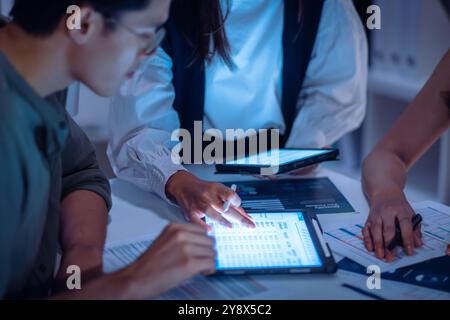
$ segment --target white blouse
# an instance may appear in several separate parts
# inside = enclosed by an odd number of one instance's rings
[[[282,133],[285,127],[281,108],[282,74],[282,37],[284,6],[283,0],[233,0],[230,14],[225,26],[231,45],[231,57],[236,67],[230,70],[218,56],[206,68],[205,108],[204,129],[215,128],[222,130],[240,128],[244,129],[279,128]],[[303,86],[298,98],[298,112],[286,147],[321,147],[333,144],[344,135],[360,126],[365,114],[368,67],[368,52],[365,32],[351,0],[325,0],[317,37]],[[155,192],[166,200],[165,184],[172,175],[185,168],[172,162],[170,150],[176,143],[171,141],[171,133],[179,127],[178,113],[173,109],[174,91],[172,83],[172,60],[162,49],[158,49],[157,55],[131,80],[124,84],[119,95],[112,100],[110,112],[111,136],[108,152],[113,168],[118,177],[136,184],[145,190]]]
[[[231,47],[231,54],[235,67],[231,69],[223,65],[220,56],[216,55],[211,64],[205,70],[205,114],[204,125],[205,129],[213,128],[221,130],[224,137],[226,129],[242,129],[279,128],[283,133],[285,126],[281,107],[282,87],[283,55],[282,37],[283,33],[284,0],[233,0],[229,17],[226,21],[225,28]]]

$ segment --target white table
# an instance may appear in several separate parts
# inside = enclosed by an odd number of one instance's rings
[[[156,237],[169,222],[183,221],[182,215],[178,207],[169,205],[155,195],[143,191],[129,183],[118,180],[111,180],[113,195],[113,207],[111,211],[111,222],[108,228],[107,243],[124,240],[150,234]],[[365,284],[367,277],[340,271],[334,275],[275,275],[251,276],[265,286],[271,289],[263,293],[251,296],[250,299],[370,299],[367,295],[361,294],[340,285],[344,282],[361,286]],[[366,218],[368,211],[368,205],[362,191],[360,182],[330,170],[320,169],[314,174],[306,177],[329,177],[355,209],[356,213],[331,215],[320,215],[319,220],[324,228],[329,224],[342,219]],[[425,294],[418,297],[410,294],[417,291],[417,287],[383,280],[382,290],[371,291],[371,293],[392,299],[401,298],[429,298],[438,297],[433,290],[419,288]],[[192,166],[188,169],[203,179],[220,182],[256,179],[249,176],[229,175],[216,175],[213,167],[203,166]]]

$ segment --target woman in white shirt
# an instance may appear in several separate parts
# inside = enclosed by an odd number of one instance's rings
[[[203,121],[203,130],[215,128],[223,132],[227,129],[279,129],[282,136],[282,147],[323,147],[331,144],[360,125],[365,113],[367,77],[367,43],[362,24],[350,0],[317,0],[312,1],[286,0],[220,0],[200,1],[174,0],[168,28],[168,38],[165,45],[122,89],[121,94],[112,101],[111,116],[112,135],[108,152],[115,172],[118,176],[181,206],[188,220],[201,224],[205,214],[230,226],[222,214],[223,203],[230,199],[232,204],[229,214],[251,227],[252,222],[240,207],[240,200],[236,193],[220,184],[203,181],[191,174],[181,165],[173,162],[170,149],[176,144],[171,139],[172,132],[181,127],[192,132],[193,121]]]

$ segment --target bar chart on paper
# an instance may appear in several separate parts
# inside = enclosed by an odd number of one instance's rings
[[[444,255],[449,235],[450,225],[450,208],[430,202],[426,202],[414,206],[414,210],[423,217],[422,229],[423,241],[424,245],[420,248],[416,248],[413,256],[407,256],[400,247],[396,247],[396,257],[394,261],[389,263],[377,259],[373,253],[367,251],[364,245],[362,234],[363,227],[362,223],[357,223],[338,226],[325,230],[324,234],[326,239],[330,242],[332,249],[338,253],[353,260],[366,267],[370,265],[378,265],[382,272],[395,270],[402,267],[439,257]]]
[[[424,233],[432,237],[436,238],[440,240],[450,242],[450,222],[449,215],[435,208],[427,206],[424,207],[416,209],[416,212],[421,214],[424,218],[425,217],[422,229]]]

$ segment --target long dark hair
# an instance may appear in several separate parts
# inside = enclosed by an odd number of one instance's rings
[[[219,55],[228,66],[232,66],[233,64],[230,54],[230,44],[227,37],[224,25],[229,14],[231,5],[233,0],[226,0],[226,9],[222,11],[221,0],[174,0],[172,4],[172,17],[177,23],[179,28],[183,33],[190,45],[194,48],[193,61],[197,60],[210,62],[215,55]],[[300,26],[303,0],[286,0],[289,1],[299,1],[299,24]]]

